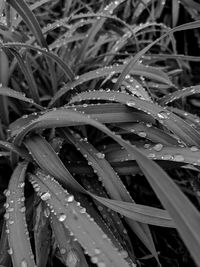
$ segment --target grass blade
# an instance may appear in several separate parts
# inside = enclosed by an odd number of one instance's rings
[[[183,97],[186,97],[191,95],[200,93],[200,85],[196,85],[196,86],[187,87],[182,89],[169,94],[165,96],[160,99],[159,100],[159,104],[161,105],[165,105],[170,103]]]
[[[33,218],[34,222],[34,243],[35,247],[36,261],[37,267],[42,267],[47,265],[49,254],[51,247],[51,235],[50,224],[48,216],[49,215],[44,203],[40,202],[33,212],[34,212]]]
[[[31,98],[26,97],[24,93],[18,92],[10,88],[2,86],[1,88],[0,86],[0,95],[11,97],[28,103],[36,107],[37,109],[41,110],[45,109],[43,107],[33,101],[33,99]]]
[[[73,177],[68,171],[63,164],[56,154],[50,146],[45,140],[38,136],[33,136],[26,140],[25,144],[33,156],[33,157],[41,168],[49,173],[55,177],[65,185],[84,193],[88,194],[89,192],[84,189]],[[154,250],[154,247],[153,243],[150,233],[148,237],[147,235],[148,231],[148,227],[145,225],[140,225],[133,221],[128,221],[129,225],[133,230],[141,239],[147,247],[153,254],[156,258],[156,254]],[[130,201],[131,198],[127,196],[127,192],[123,192],[123,188],[120,189],[125,197],[126,201]],[[92,197],[97,198],[93,194]],[[106,174],[103,173],[102,176]]]
[[[114,267],[129,266],[125,259],[120,254],[106,236],[104,239],[104,233],[98,225],[91,218],[83,207],[79,206],[72,196],[57,183],[52,177],[46,176],[40,172],[35,175],[30,175],[30,181],[32,182],[33,186],[38,192],[39,196],[49,204],[52,213],[56,211],[58,220],[63,223],[65,227],[69,229],[75,236],[84,249],[86,249],[91,258],[94,263],[104,263],[105,265]]]
[[[120,123],[116,124],[116,127],[118,127],[132,133],[137,135],[141,137],[149,140],[155,143],[160,143],[167,146],[172,145],[178,145],[178,141],[171,135],[167,133],[166,133],[162,130],[152,126],[150,123],[146,124],[141,122],[139,123]]]
[[[70,232],[63,224],[59,223],[59,222],[56,216],[52,214],[51,217],[51,226],[53,230],[55,236],[56,242],[58,245],[63,263],[67,265],[68,266],[73,266],[88,267],[87,261],[86,260],[82,249],[79,243],[78,242],[73,240],[74,239],[70,234]]]
[[[200,140],[200,135],[198,131],[197,131],[187,123],[179,117],[167,109],[160,106],[152,103],[148,101],[143,100],[125,93],[123,93],[107,90],[109,91],[100,90],[102,91],[96,91],[84,92],[79,94],[71,99],[70,103],[78,102],[86,100],[93,100],[97,99],[106,100],[110,101],[110,100],[126,104],[127,106],[141,110],[145,112],[150,115],[156,119],[168,129],[179,137],[180,141],[184,142],[189,145],[194,145],[199,146]]]
[[[200,27],[200,20],[197,20],[197,21],[184,24],[176,27],[170,30],[154,41],[137,53],[129,62],[124,68],[122,72],[118,78],[117,82],[114,87],[114,90],[118,90],[126,76],[138,61],[145,53],[157,43],[167,36],[179,31],[182,31],[191,29],[195,29]]]
[[[28,49],[32,49],[33,50],[41,53],[53,60],[59,65],[64,72],[66,76],[67,76],[69,80],[72,80],[74,77],[74,75],[72,71],[68,65],[61,59],[55,54],[46,50],[46,49],[38,47],[32,45],[28,45],[23,43],[18,43],[14,42],[16,43],[6,43],[0,44],[0,47],[6,47],[10,48],[23,47]]]
[[[137,161],[144,174],[162,203],[171,216],[173,220],[177,227],[177,229],[181,236],[184,242],[191,254],[197,265],[200,266],[200,257],[199,253],[200,241],[200,234],[199,236],[200,228],[200,213],[195,207],[181,191],[178,187],[173,181],[157,164],[152,161],[148,159],[141,153],[136,149],[134,149],[134,153]]]
[[[46,47],[47,49],[47,44],[45,39],[43,35],[39,24],[36,18],[24,0],[7,0],[7,1],[21,16],[31,30],[32,31],[41,47]]]
[[[12,175],[11,179],[9,183],[8,189],[5,193],[6,197],[7,197],[5,218],[7,227],[9,233],[8,238],[10,249],[9,249],[14,267],[25,266],[35,267],[34,257],[32,251],[29,239],[27,235],[28,231],[27,229],[25,216],[24,195],[23,191],[24,189],[24,182],[25,174],[27,166],[27,163],[23,162],[23,163],[18,164]]]

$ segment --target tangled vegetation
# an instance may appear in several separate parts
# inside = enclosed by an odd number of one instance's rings
[[[96,266],[100,267],[193,266],[200,266],[200,125],[199,102],[200,84],[199,74],[200,68],[198,55],[200,39],[199,31],[200,23],[200,4],[193,0],[117,0],[113,1],[75,0],[5,0],[0,2],[0,178],[0,234],[0,267],[52,267],[56,266],[81,267]]]

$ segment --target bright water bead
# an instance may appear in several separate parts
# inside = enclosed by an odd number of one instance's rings
[[[59,213],[58,219],[61,223],[62,222],[66,220],[67,216],[63,213],[61,213],[60,215]]]
[[[170,114],[170,113],[165,111],[161,111],[157,114],[158,118],[163,119],[168,119]]]
[[[28,267],[28,265],[26,261],[24,260],[22,260],[21,265],[20,267]]]
[[[51,198],[51,194],[48,192],[46,192],[42,194],[41,197],[42,200],[45,201]]]
[[[99,152],[95,154],[97,155],[96,156],[100,159],[101,159],[105,158],[105,154],[104,154],[100,152]]]
[[[154,150],[159,152],[160,151],[162,150],[163,146],[163,145],[159,143],[160,144],[156,144],[153,148]]]

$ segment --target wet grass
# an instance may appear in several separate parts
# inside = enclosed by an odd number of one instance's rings
[[[97,266],[101,267],[156,266],[199,266],[200,232],[200,175],[200,138],[199,95],[200,91],[199,68],[199,50],[200,6],[196,1],[173,0],[152,1],[128,0],[106,1],[78,1],[44,0],[36,1],[8,0],[0,3],[0,158],[0,227],[1,231],[0,248],[0,266],[25,267],[29,266],[46,267],[62,266],[75,267]]]

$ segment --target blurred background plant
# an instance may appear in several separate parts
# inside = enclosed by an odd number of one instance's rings
[[[173,0],[149,0],[83,1],[41,0],[37,1],[9,0],[0,2],[0,157],[0,212],[1,216],[0,265],[18,267],[36,266],[63,266],[76,267],[97,266],[101,267],[142,266],[199,266],[200,233],[200,183],[199,168],[200,164],[199,99],[200,88],[199,81],[199,49],[200,5],[197,1]]]

